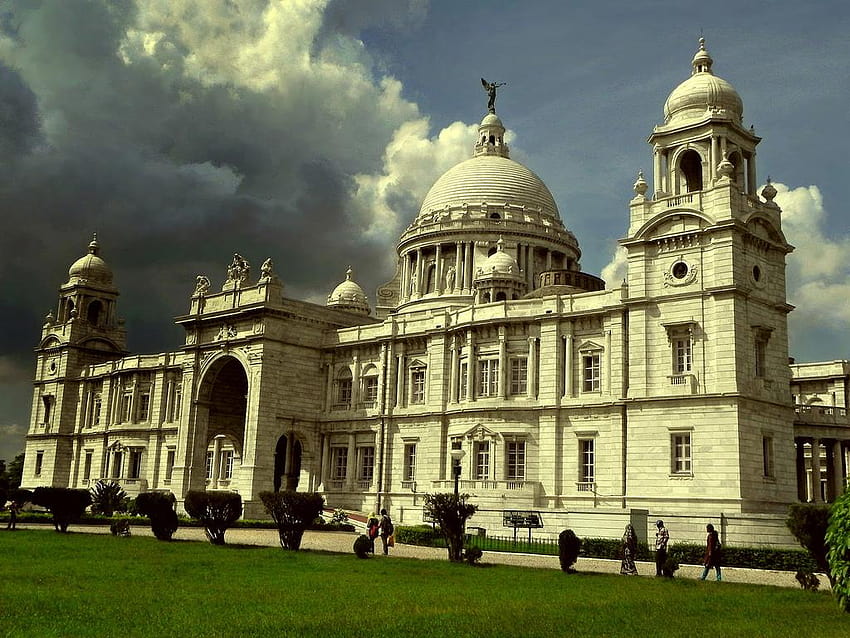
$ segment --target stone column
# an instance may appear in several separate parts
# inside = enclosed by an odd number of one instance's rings
[[[459,292],[462,288],[462,254],[460,242],[455,242],[455,270],[454,291]]]
[[[811,471],[809,484],[812,497],[812,502],[817,503],[823,502],[820,493],[820,476],[821,472],[820,457],[820,440],[814,437],[811,441]]]
[[[213,441],[212,471],[210,485],[214,490],[217,486],[217,482],[219,478],[220,466],[221,443],[222,439],[216,436]]]
[[[756,171],[755,160],[756,154],[754,151],[746,161],[747,165],[747,193],[752,196],[756,195]]]
[[[575,386],[573,370],[574,370],[573,359],[573,339],[571,334],[564,335],[564,359],[565,397],[575,397]]]
[[[438,243],[436,247],[435,268],[435,292],[438,294],[443,294],[443,275],[442,252],[442,245]]]
[[[347,490],[352,490],[354,486],[356,470],[356,437],[355,433],[349,433],[348,438],[348,446],[346,466],[346,474],[345,485]]]
[[[453,335],[451,338],[451,345],[450,380],[449,403],[458,403],[458,349],[457,338]]]
[[[333,364],[329,362],[326,366],[327,371],[326,388],[326,407],[327,411],[332,411],[334,402],[333,391]]]
[[[467,368],[466,393],[467,401],[475,401],[474,387],[474,383],[476,375],[476,359],[474,355],[474,334],[471,328],[467,332]]]
[[[528,337],[527,377],[527,396],[530,400],[536,396],[535,387],[536,389],[537,375],[536,346],[537,339],[536,337]]]
[[[804,446],[805,440],[801,438],[795,438],[796,464],[797,490],[798,501],[807,502],[807,478],[804,451]]]
[[[404,358],[404,350],[403,344],[398,344],[398,349],[396,355],[396,406],[400,408],[404,406],[404,389],[405,385]]]
[[[418,298],[422,296],[423,292],[423,268],[422,249],[417,247],[416,254],[416,282],[415,297]]]
[[[660,146],[656,144],[653,148],[654,178],[654,192],[658,193],[663,190]]]
[[[330,457],[330,434],[322,434],[322,451],[320,483],[321,483],[321,489],[325,489],[327,478],[328,480],[328,469]]]
[[[611,381],[612,359],[612,337],[611,330],[605,330],[605,353],[604,351],[605,362],[604,371],[605,369],[605,377],[602,384],[603,392],[607,394],[611,394]]]
[[[709,164],[710,162],[709,171],[710,183],[712,186],[717,178],[717,166],[720,162],[720,158],[718,148],[718,138],[713,136],[711,139],[711,146]]]
[[[507,363],[508,363],[506,351],[506,330],[505,326],[500,326],[498,332],[499,348],[498,357],[499,365],[498,388],[498,396],[503,399],[507,397]]]
[[[458,279],[461,281],[462,294],[469,294],[470,283],[467,274],[467,267],[469,260],[469,246],[468,242],[463,242],[463,251],[462,268],[457,274]]]

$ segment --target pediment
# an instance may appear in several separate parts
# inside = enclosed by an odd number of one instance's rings
[[[587,351],[602,350],[604,349],[602,345],[592,340],[587,340],[578,345],[578,351]]]

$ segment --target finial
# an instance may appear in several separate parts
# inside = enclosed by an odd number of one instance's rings
[[[346,280],[349,281],[351,280],[352,271],[351,266],[348,266],[348,268],[346,272]]]
[[[488,112],[495,114],[495,106],[496,92],[498,88],[506,85],[506,83],[488,82],[482,77],[481,82],[484,89],[488,94]]]
[[[90,254],[97,255],[99,251],[99,244],[97,240],[97,233],[94,231],[92,240],[89,245],[88,248]]]
[[[761,194],[764,198],[767,204],[774,204],[773,200],[777,194],[777,190],[772,184],[770,176],[767,177],[765,188],[762,189]]]
[[[503,245],[504,243],[501,234],[497,242],[497,251],[499,252],[503,251]]]
[[[644,196],[648,189],[648,185],[644,178],[643,170],[639,170],[637,179],[633,186],[635,193],[639,196]]]

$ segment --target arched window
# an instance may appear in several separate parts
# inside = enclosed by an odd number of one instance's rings
[[[703,186],[701,156],[695,151],[689,150],[681,155],[679,166],[686,188],[686,192],[692,192],[702,190]]]
[[[744,186],[745,181],[744,176],[744,163],[739,152],[734,151],[727,156],[729,161],[734,167],[731,177],[733,181],[742,186]]]
[[[507,299],[506,294],[505,292],[498,292],[495,297],[495,301],[504,301]]]
[[[100,324],[100,321],[103,308],[102,303],[98,300],[93,300],[88,304],[87,313],[87,319],[88,323],[96,326]]]
[[[369,365],[362,374],[362,397],[363,407],[368,408],[373,408],[377,404],[378,398],[378,381],[379,379],[377,366]]]
[[[427,267],[426,278],[426,284],[425,293],[432,293],[436,291],[436,265],[432,264]]]
[[[483,303],[490,303],[491,299],[491,296],[489,292],[485,292],[483,295]]]
[[[352,373],[349,367],[345,366],[339,372],[335,380],[335,400],[334,409],[350,409],[352,397]]]

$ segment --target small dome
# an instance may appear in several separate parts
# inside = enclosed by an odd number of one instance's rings
[[[371,312],[365,292],[359,285],[351,279],[352,271],[350,266],[346,273],[346,279],[335,288],[328,297],[327,306],[367,315]]]
[[[88,254],[82,257],[73,263],[69,270],[69,283],[81,283],[111,285],[113,280],[113,274],[111,270],[104,260],[99,257],[100,246],[98,245],[96,232],[88,247]]]
[[[743,103],[738,93],[730,83],[714,75],[712,69],[713,60],[705,49],[704,39],[700,37],[700,47],[693,59],[692,64],[693,69],[691,77],[684,81],[671,92],[664,105],[665,124],[668,124],[704,118],[708,111],[724,111],[740,124],[743,113]]]
[[[521,270],[517,261],[503,250],[503,240],[500,238],[497,243],[497,251],[492,254],[484,263],[479,271],[478,277],[485,277],[491,275],[509,275],[515,277],[521,277]]]
[[[480,126],[483,127],[500,127],[504,129],[504,125],[498,116],[494,113],[488,113],[482,120]]]

